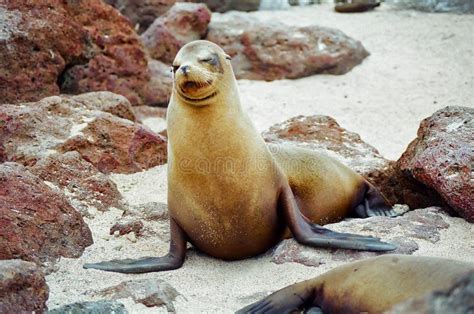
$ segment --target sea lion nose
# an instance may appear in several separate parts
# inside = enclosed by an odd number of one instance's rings
[[[181,66],[180,69],[185,75],[188,74],[190,66],[188,65],[183,65],[185,66]]]

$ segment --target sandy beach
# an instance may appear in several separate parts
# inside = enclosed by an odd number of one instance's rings
[[[261,20],[275,20],[294,25],[318,25],[336,28],[362,42],[371,55],[346,75],[317,75],[300,79],[268,82],[241,80],[239,84],[244,107],[260,132],[293,116],[320,114],[333,117],[346,129],[360,134],[363,140],[377,148],[385,158],[396,160],[415,137],[420,121],[440,108],[451,105],[474,107],[474,15],[435,14],[412,11],[398,11],[386,6],[369,13],[344,15],[335,13],[329,4],[278,11],[267,11],[248,13]],[[160,279],[169,283],[181,294],[174,303],[177,313],[230,313],[286,285],[316,276],[342,263],[336,262],[314,267],[293,263],[278,265],[271,262],[271,254],[236,262],[226,262],[211,258],[192,249],[188,250],[185,266],[175,271],[137,275],[128,275],[81,269],[84,263],[117,258],[164,255],[168,251],[167,221],[147,223],[143,237],[108,235],[110,228],[122,215],[122,211],[112,208],[109,212],[95,214],[95,218],[85,218],[93,233],[94,244],[86,249],[82,257],[75,259],[62,258],[56,266],[58,270],[46,276],[50,288],[49,309],[70,303],[103,299],[94,292],[127,280],[144,279]],[[416,240],[420,248],[414,255],[447,257],[474,262],[474,248],[472,242],[474,226],[459,218],[442,216],[451,227],[440,231],[441,239],[435,244],[422,240]],[[130,206],[155,202],[166,203],[166,165],[129,175],[116,174],[111,177]],[[166,312],[166,307],[148,308],[129,299],[120,299],[130,313],[155,313]]]

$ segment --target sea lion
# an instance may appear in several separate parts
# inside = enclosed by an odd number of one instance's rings
[[[342,265],[313,279],[294,284],[275,292],[267,297],[240,310],[236,313],[288,313],[298,310],[318,309],[325,313],[381,313],[390,309],[395,305],[412,298],[420,297],[434,290],[448,289],[458,279],[464,275],[474,271],[474,264],[445,259],[428,257],[389,254]]]
[[[351,214],[361,217],[380,215],[394,216],[394,212],[377,190],[359,175],[337,161],[307,150],[278,147],[271,152],[241,107],[237,85],[229,57],[219,46],[207,41],[195,41],[185,45],[178,53],[173,64],[174,82],[171,99],[167,114],[168,128],[168,199],[171,240],[169,254],[163,257],[148,257],[137,260],[118,260],[84,265],[84,267],[126,273],[136,273],[177,269],[184,263],[187,241],[210,256],[227,260],[243,259],[263,253],[287,236],[293,235],[298,242],[311,246],[379,251],[394,250],[395,246],[373,237],[334,232],[317,225],[339,220]]]
[[[335,7],[335,11],[341,13],[358,13],[367,11],[372,10],[381,5],[380,1],[374,0],[354,0],[347,2],[347,1],[336,3]]]

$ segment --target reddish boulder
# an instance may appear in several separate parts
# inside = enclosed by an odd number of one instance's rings
[[[78,1],[67,1],[65,7],[70,17],[79,23],[89,36],[88,55],[88,61],[81,64],[71,64],[61,77],[61,92],[76,94],[92,91],[108,90],[126,97],[134,105],[145,104],[143,98],[145,88],[150,76],[148,71],[147,58],[139,38],[130,24],[117,10],[99,0],[82,0]]]
[[[58,94],[60,89],[56,82],[58,78],[68,64],[83,62],[87,35],[79,23],[70,17],[60,0],[29,1],[23,0],[3,0],[0,9],[0,18],[2,26],[2,36],[0,36],[0,103],[14,103],[30,101],[36,101],[46,96]]]
[[[33,263],[16,259],[14,260],[0,260],[0,313],[32,313],[30,312],[42,313],[47,309],[46,302],[49,295],[49,290],[43,272],[38,266]]]
[[[90,110],[99,110],[105,112],[107,112],[120,118],[127,119],[134,122],[137,122],[137,118],[135,114],[134,107],[132,107],[130,103],[126,97],[106,91],[100,92],[93,92],[81,94],[72,97],[73,100],[81,104],[86,108]]]
[[[105,2],[110,4],[120,11],[121,13],[129,19],[138,31],[140,33],[146,30],[153,22],[157,18],[165,13],[175,4],[176,0],[109,0]]]
[[[133,105],[148,104],[145,99],[148,92],[148,82],[150,78],[146,54],[140,39],[127,19],[112,7],[99,0],[64,1],[54,0],[29,1],[25,0],[5,0],[0,10],[0,19],[5,21],[3,28],[6,35],[0,38],[0,97],[3,103],[16,103],[28,101],[34,101],[63,92],[74,94],[91,91],[106,90],[120,94],[128,98]]]
[[[81,134],[74,136],[58,147],[59,151],[63,152],[70,151],[78,151],[84,159],[96,166],[102,172],[107,173],[111,172],[126,173],[131,173],[166,163],[167,159],[167,139],[160,135],[154,133],[144,126],[111,116],[96,117],[85,128],[81,130]]]
[[[90,93],[90,94],[71,97],[65,96],[61,97],[55,96],[46,98],[36,103],[27,103],[20,105],[4,105],[0,107],[0,156],[2,160],[15,161],[30,166],[35,165],[37,161],[54,153],[78,150],[83,158],[95,165],[100,171],[134,172],[166,162],[166,138],[151,132],[144,126],[108,113],[93,108],[105,108],[111,112],[131,118],[135,117],[126,100],[111,93]]]
[[[14,259],[19,258],[39,263],[53,261],[60,256],[67,257],[79,257],[83,252],[85,248],[93,243],[91,232],[79,213],[70,205],[64,195],[52,189],[39,178],[35,176],[24,167],[15,163],[6,162],[0,165],[0,248],[0,259]]]
[[[61,154],[53,154],[40,160],[33,166],[28,169],[43,180],[44,180],[52,183],[64,191],[74,207],[84,215],[88,215],[90,206],[101,211],[106,211],[111,207],[122,208],[123,204],[122,197],[115,183],[91,164],[84,160],[78,152],[74,151]]]
[[[407,204],[412,208],[421,208],[443,204],[439,197],[425,188],[408,181],[397,173],[394,162],[384,159],[375,148],[362,141],[359,135],[344,129],[332,118],[327,116],[317,115],[313,116],[298,116],[273,126],[261,135],[269,143],[294,145],[324,153],[340,161],[366,178],[380,190],[392,205],[397,203],[402,204]]]
[[[299,78],[319,73],[344,74],[360,63],[369,55],[361,43],[345,35],[339,30],[316,26],[300,27],[289,26],[278,22],[265,23],[241,13],[234,12],[226,14],[214,16],[210,24],[207,39],[221,46],[232,58],[232,63],[235,75],[240,79],[266,80],[268,81],[287,78]]]
[[[175,56],[181,47],[189,42],[203,38],[207,31],[208,25],[211,19],[211,13],[205,4],[181,3],[176,3],[168,12],[156,19],[150,27],[141,35],[144,45],[149,52],[152,58],[159,60],[167,64],[171,65]]]
[[[414,180],[436,191],[455,212],[468,221],[474,222],[474,177],[472,169],[474,158],[474,109],[466,107],[452,106],[440,110],[421,122],[417,137],[408,147],[397,163],[398,170],[409,180]]]

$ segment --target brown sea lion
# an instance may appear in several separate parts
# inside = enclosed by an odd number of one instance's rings
[[[380,1],[370,0],[353,0],[349,2],[346,1],[337,3],[336,3],[335,7],[335,11],[341,13],[358,13],[367,11],[372,10],[377,7],[381,5]]]
[[[377,190],[359,175],[337,161],[311,151],[281,146],[273,147],[271,152],[241,107],[238,89],[229,58],[219,46],[207,41],[194,41],[184,46],[177,55],[173,64],[174,84],[167,115],[168,125],[168,199],[171,239],[169,254],[163,257],[148,257],[137,260],[117,260],[87,265],[83,267],[127,273],[136,273],[167,270],[180,268],[184,261],[187,242],[211,256],[227,260],[243,259],[263,253],[290,234],[303,244],[319,247],[380,251],[394,250],[395,246],[373,237],[334,232],[318,225],[343,219],[347,216],[367,217],[377,215],[394,216],[394,212]]]
[[[340,266],[315,278],[292,285],[277,291],[269,296],[238,311],[237,313],[288,313],[298,310],[314,310],[318,309],[324,313],[381,313],[390,309],[395,305],[413,298],[420,297],[432,291],[448,289],[458,279],[464,275],[474,271],[474,264],[445,259],[418,256],[397,255],[393,254],[370,258]],[[474,309],[474,300],[472,300],[471,308]]]

